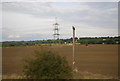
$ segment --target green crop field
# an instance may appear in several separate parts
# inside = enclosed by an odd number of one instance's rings
[[[118,68],[118,45],[91,45],[87,46],[83,45],[76,45],[75,48],[75,57],[76,63],[75,65],[78,70],[78,72],[74,74],[76,78],[85,79],[93,79],[100,78],[98,79],[111,78],[117,78]],[[52,46],[47,45],[45,46],[30,46],[12,47],[3,47],[2,52],[2,58],[3,78],[17,78],[17,77],[22,75],[23,65],[23,59],[27,58],[28,57],[32,57],[34,50],[38,50],[42,48],[40,47],[49,47],[53,49],[53,51],[56,51],[59,55],[64,56],[66,57],[67,61],[68,61],[70,66],[72,67],[72,45],[50,45]]]

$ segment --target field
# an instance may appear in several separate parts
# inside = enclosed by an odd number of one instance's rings
[[[104,78],[108,79],[113,78],[117,78],[118,70],[118,45],[91,45],[87,46],[83,45],[76,45],[75,48],[75,52],[76,66],[78,70],[78,71],[75,75],[76,78],[89,79],[104,79]],[[23,65],[24,61],[22,60],[28,57],[32,57],[34,50],[38,50],[42,48],[40,47],[50,47],[54,49],[59,55],[64,56],[65,56],[69,63],[72,68],[72,45],[51,45],[53,46],[47,45],[49,46],[31,46],[11,47],[3,47],[2,52],[2,60],[3,66],[2,64],[3,72],[3,78],[17,78],[22,76]]]

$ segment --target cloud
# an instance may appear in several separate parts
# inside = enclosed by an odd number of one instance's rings
[[[118,18],[117,20],[118,15],[117,12],[118,12],[117,3],[109,2],[95,2],[91,3],[71,2],[53,2],[55,3],[49,2],[45,3],[45,2],[8,2],[4,2],[2,6],[3,8],[3,36],[6,36],[2,38],[6,40],[12,40],[18,37],[19,41],[21,39],[25,40],[36,39],[48,39],[48,38],[52,39],[53,37],[53,28],[54,28],[53,24],[55,23],[55,17],[58,17],[58,22],[60,25],[60,30],[61,38],[70,38],[71,36],[71,27],[72,25],[76,26],[77,30],[77,35],[78,37],[85,36],[109,36],[107,35],[113,36],[117,35],[117,31],[118,25],[117,27],[118,22]]]
[[[2,2],[118,2],[120,0],[2,0]]]
[[[16,38],[14,39],[19,38],[22,36],[18,35],[9,35],[8,38]]]

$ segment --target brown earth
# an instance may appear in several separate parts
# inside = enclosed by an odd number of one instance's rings
[[[75,53],[76,65],[75,65],[78,70],[78,74],[77,72],[76,75],[79,79],[80,78],[88,77],[88,79],[91,78],[116,78],[118,74],[118,45],[91,45],[87,46],[83,45],[76,45],[75,48]],[[2,61],[3,75],[12,75],[17,74],[15,75],[20,75],[22,74],[23,66],[23,59],[30,57],[34,54],[34,50],[38,50],[41,49],[42,46],[31,46],[27,47],[23,46],[24,47],[3,47],[2,50]],[[50,46],[46,46],[46,47],[50,47],[58,53],[60,54],[58,55],[64,56],[66,57],[70,65],[72,66],[72,45],[54,45]],[[107,77],[104,77],[105,76]]]

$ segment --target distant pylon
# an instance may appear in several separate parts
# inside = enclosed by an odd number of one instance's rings
[[[54,26],[54,32],[53,37],[54,35],[54,40],[59,40],[59,34],[60,36],[59,31],[59,24],[57,22],[57,17],[55,17],[55,24],[53,24]]]

